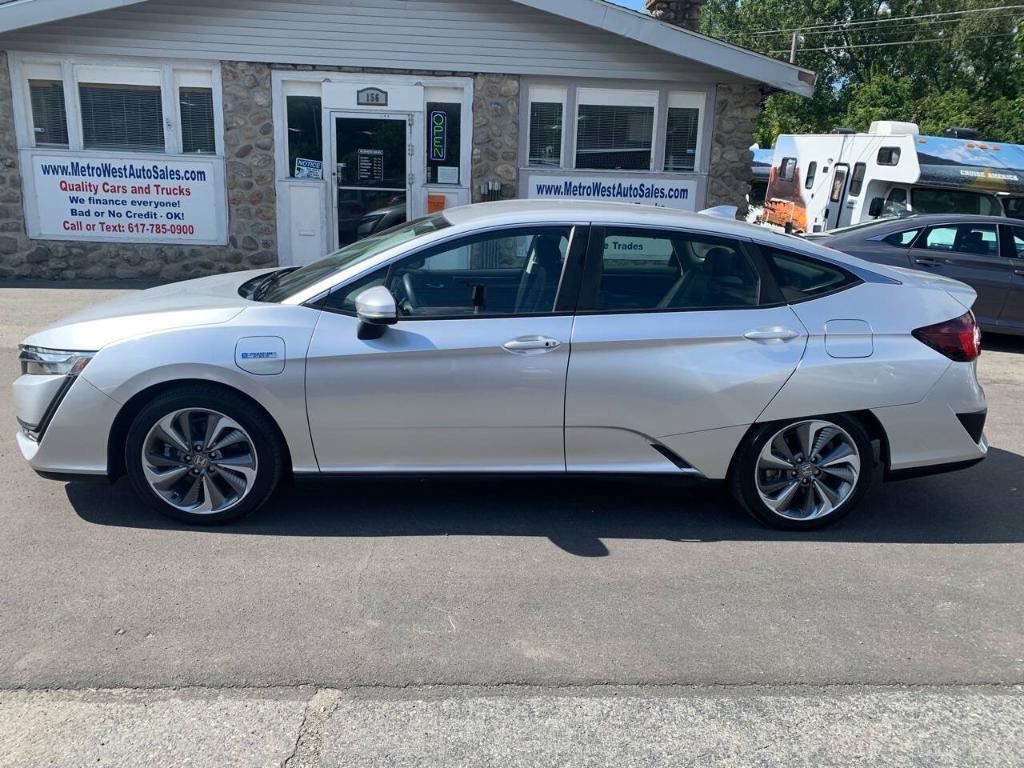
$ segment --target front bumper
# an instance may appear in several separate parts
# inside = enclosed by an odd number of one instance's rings
[[[45,475],[63,476],[70,475],[103,476],[107,474],[107,460],[108,438],[115,418],[121,406],[79,375],[73,379],[53,409],[40,440],[34,440],[20,430],[17,436],[17,442],[23,456],[36,472]],[[32,415],[27,412],[19,413],[19,421],[28,422]]]

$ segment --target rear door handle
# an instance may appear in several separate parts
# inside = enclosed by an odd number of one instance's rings
[[[539,354],[552,351],[560,346],[561,342],[553,338],[544,336],[523,336],[509,341],[503,344],[503,348],[510,353],[524,355]]]
[[[767,327],[754,329],[745,333],[744,337],[749,340],[763,343],[776,341],[783,342],[796,338],[801,335],[794,330],[780,326]]]

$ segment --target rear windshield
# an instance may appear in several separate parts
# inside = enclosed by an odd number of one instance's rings
[[[414,220],[354,242],[316,262],[284,275],[260,300],[268,302],[280,302],[312,286],[327,277],[421,236],[451,226],[441,213]]]

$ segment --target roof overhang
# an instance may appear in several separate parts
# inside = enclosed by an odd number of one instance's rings
[[[805,96],[812,95],[816,78],[813,72],[655,19],[647,15],[620,7],[601,0],[510,0],[516,3],[633,40],[684,59],[697,62],[741,78],[766,85],[772,88]],[[13,0],[0,4],[0,33],[68,18],[141,3],[147,0]]]
[[[812,71],[657,20],[645,14],[629,10],[602,0],[512,0],[518,3],[625,37],[685,59],[695,61],[749,80],[762,83],[776,89],[810,97],[817,77]]]
[[[101,11],[137,4],[146,0],[10,0],[0,5],[0,32],[5,32]]]

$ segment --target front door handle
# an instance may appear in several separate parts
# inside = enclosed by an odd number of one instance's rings
[[[744,337],[749,340],[763,343],[776,342],[784,342],[800,336],[798,332],[791,329],[780,326],[767,327],[754,329],[745,333]]]
[[[560,346],[561,342],[553,338],[542,336],[522,336],[504,343],[502,348],[511,353],[524,355],[539,354],[552,351]]]
[[[914,258],[915,263],[919,265],[937,267],[949,263],[948,260],[944,259],[929,257]]]
[[[1020,276],[1024,276],[1024,269],[1014,269],[1014,274]]]

